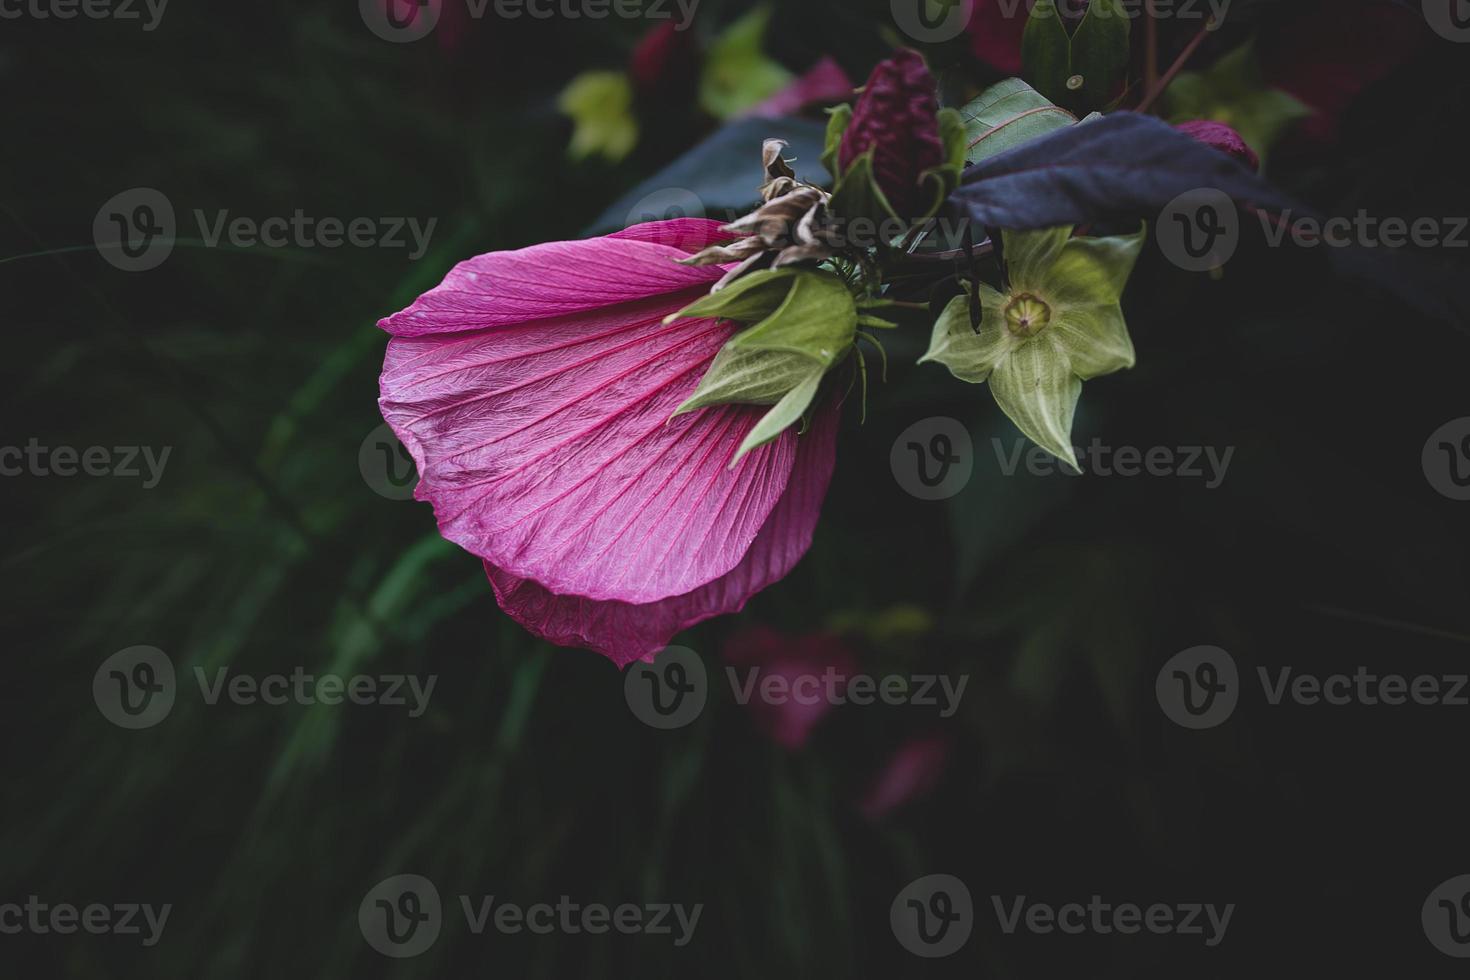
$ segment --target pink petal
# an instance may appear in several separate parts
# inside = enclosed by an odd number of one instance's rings
[[[743,559],[786,487],[797,450],[791,430],[727,468],[736,448],[765,411],[757,406],[719,406],[671,419],[672,412],[690,395],[734,327],[709,319],[662,324],[663,318],[702,295],[723,270],[676,266],[681,250],[639,239],[661,231],[645,227],[618,237],[542,246],[462,262],[442,285],[384,323],[392,333],[381,381],[381,412],[418,463],[420,481],[414,496],[432,503],[442,534],[513,578],[530,579],[554,594],[644,604],[688,593],[730,572]],[[615,306],[588,300],[594,298],[616,297]],[[549,285],[538,294],[537,275]]]
[[[615,601],[594,601],[571,595],[555,595],[537,583],[504,572],[487,562],[485,567],[501,607],[534,635],[560,645],[586,647],[610,658],[621,667],[638,660],[649,661],[679,632],[710,617],[740,611],[751,596],[787,575],[808,549],[834,465],[838,409],[835,399],[818,412],[809,431],[798,439],[796,460],[786,491],[740,564],[728,574],[687,594],[644,605]]]
[[[719,231],[720,223],[701,218],[640,224],[604,238],[542,244],[516,251],[489,253],[458,263],[438,286],[418,298],[410,307],[380,321],[379,326],[397,338],[519,324],[606,307],[712,283],[723,274],[720,269],[680,266],[677,260],[729,235]]]

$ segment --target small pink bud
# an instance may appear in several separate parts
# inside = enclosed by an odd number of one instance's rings
[[[1226,124],[1208,120],[1194,120],[1179,124],[1175,127],[1196,140],[1232,157],[1254,170],[1259,171],[1259,157],[1235,130]]]

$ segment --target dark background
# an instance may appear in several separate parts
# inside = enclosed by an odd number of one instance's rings
[[[1435,493],[1419,463],[1429,433],[1469,411],[1466,327],[1422,315],[1415,296],[1331,276],[1323,255],[1272,250],[1250,234],[1222,278],[1184,275],[1147,249],[1125,304],[1140,366],[1088,384],[1074,435],[1118,446],[1235,446],[1229,478],[1215,491],[1191,480],[1001,476],[988,440],[1017,436],[986,394],[914,365],[923,330],[891,339],[889,383],[871,386],[866,424],[846,413],[836,474],[811,554],[784,583],[682,638],[718,674],[724,638],[753,623],[805,635],[908,608],[912,628],[847,630],[864,670],[969,675],[961,712],[944,722],[922,708],[838,707],[798,752],[775,746],[719,683],[703,718],[686,730],[658,733],[628,713],[619,672],[600,656],[538,644],[499,612],[476,559],[439,540],[426,505],[380,498],[358,474],[357,451],[373,428],[384,335],[374,327],[470,254],[569,237],[713,125],[671,112],[621,165],[570,162],[555,95],[581,69],[621,67],[646,24],[557,20],[471,23],[462,47],[386,44],[367,31],[349,2],[172,3],[155,33],[134,23],[1,21],[0,444],[173,446],[164,480],[4,478],[3,612],[7,639],[0,901],[173,903],[158,946],[119,936],[0,936],[0,974],[19,977],[1165,976],[1463,974],[1425,940],[1418,914],[1431,888],[1470,869],[1464,810],[1470,707],[1269,707],[1254,680],[1228,723],[1199,733],[1169,723],[1153,698],[1154,675],[1173,653],[1206,642],[1227,648],[1252,680],[1256,667],[1437,674],[1470,672],[1470,506]],[[1438,217],[1469,214],[1462,143],[1468,87],[1463,51],[1441,41],[1357,101],[1332,147],[1273,158],[1271,176],[1329,212]],[[356,906],[375,882],[406,870],[428,875],[444,896],[493,894],[508,901],[704,902],[704,915],[688,948],[656,936],[470,936],[454,908],[434,949],[413,961],[388,961],[362,942]],[[430,711],[416,720],[393,708],[208,706],[184,695],[164,724],[132,733],[107,723],[88,694],[101,660],[137,643],[165,649],[179,668],[437,675]],[[401,250],[177,249],[158,270],[124,274],[90,248],[93,216],[109,197],[138,185],[162,189],[180,214],[437,217],[431,250],[416,264]],[[1226,942],[1207,950],[1198,937],[1002,935],[988,896],[1084,902],[1095,892],[1112,901],[1236,903]],[[858,80],[885,51],[883,4],[782,5],[770,47],[795,70],[831,50]],[[960,954],[931,963],[906,953],[888,929],[888,904],[906,883],[930,872],[959,875],[976,898],[976,932]],[[891,442],[911,422],[945,414],[965,421],[977,442],[975,479],[949,504],[913,500],[888,471]],[[855,804],[904,740],[938,733],[951,747],[938,785],[876,821]],[[741,8],[705,0],[695,24],[713,32]]]

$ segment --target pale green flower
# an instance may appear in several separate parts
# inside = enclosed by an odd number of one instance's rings
[[[1133,366],[1136,358],[1120,306],[1121,295],[1141,249],[1145,232],[1126,237],[1072,238],[1070,226],[1040,231],[1002,234],[1010,289],[1004,294],[982,283],[978,289],[983,313],[978,331],[972,328],[968,296],[955,297],[936,321],[929,350],[920,361],[942,362],[958,378],[975,383],[988,382],[1000,408],[1035,443],[1077,469],[1070,432],[1083,381]]]

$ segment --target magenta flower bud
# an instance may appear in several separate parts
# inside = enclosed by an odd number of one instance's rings
[[[702,55],[693,31],[679,30],[671,19],[651,30],[639,41],[630,59],[629,72],[639,95],[646,97],[662,97],[668,101],[675,101],[693,90],[701,67]]]
[[[919,53],[902,48],[894,57],[878,64],[869,78],[840,142],[838,165],[845,172],[854,161],[870,150],[874,152],[873,169],[875,180],[895,212],[901,217],[911,217],[923,210],[922,174],[945,163],[945,152],[937,116],[939,109],[936,84]]]
[[[1194,120],[1178,124],[1175,128],[1185,133],[1197,141],[1210,146],[1241,162],[1255,171],[1259,171],[1259,158],[1236,130],[1225,124],[1208,120]]]

